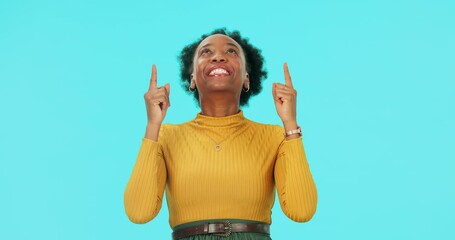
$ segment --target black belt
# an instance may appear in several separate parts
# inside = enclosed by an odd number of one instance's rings
[[[223,222],[206,222],[199,225],[187,227],[177,230],[172,233],[173,240],[175,240],[195,235],[206,234],[210,234],[228,237],[231,233],[236,232],[248,232],[263,233],[270,234],[270,225],[265,223],[231,223],[227,220]]]

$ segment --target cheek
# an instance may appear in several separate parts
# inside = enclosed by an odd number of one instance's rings
[[[238,69],[240,70],[240,74],[242,75],[246,74],[247,70],[246,72],[246,68],[245,63],[244,63],[240,61],[241,62],[236,63],[238,64]]]
[[[200,78],[204,77],[203,71],[202,68],[197,68],[199,69],[196,69],[195,75],[199,78],[197,79],[202,79]]]
[[[199,75],[203,75],[203,69],[205,60],[203,59],[197,59],[193,62],[196,63],[193,70],[194,74]]]
[[[235,63],[238,67],[238,68],[243,70],[246,71],[246,62],[244,58],[240,57],[235,57],[237,58],[233,58],[232,61],[236,62]]]

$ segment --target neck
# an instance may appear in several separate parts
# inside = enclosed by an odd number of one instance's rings
[[[200,96],[200,100],[201,112],[202,115],[214,117],[223,117],[233,115],[239,112],[240,111],[239,104],[239,98],[228,98],[227,99],[225,95],[223,96],[217,97],[213,97],[209,98]]]

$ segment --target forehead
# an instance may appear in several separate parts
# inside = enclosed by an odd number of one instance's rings
[[[240,49],[242,49],[240,45],[233,39],[230,37],[223,34],[215,34],[207,37],[198,45],[198,49],[204,46],[209,44],[212,45],[234,45]]]

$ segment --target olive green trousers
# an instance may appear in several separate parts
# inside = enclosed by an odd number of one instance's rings
[[[271,240],[270,234],[260,233],[252,233],[246,232],[244,233],[231,233],[229,237],[220,236],[211,234],[195,235],[189,237],[178,239],[181,240]],[[228,220],[232,223],[262,223],[264,222],[253,221],[240,219],[210,219],[210,221],[223,222],[226,220]],[[174,231],[183,228],[191,226],[199,225],[207,221],[205,219],[200,221],[196,221],[183,224],[177,226],[172,229]]]

